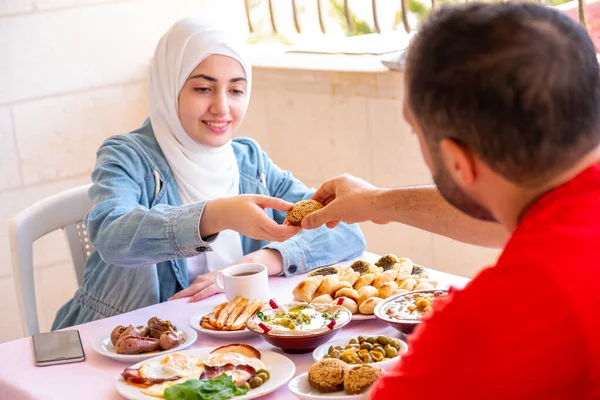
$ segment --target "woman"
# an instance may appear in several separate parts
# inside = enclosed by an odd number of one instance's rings
[[[251,68],[240,45],[224,31],[196,20],[186,19],[175,23],[159,42],[152,60],[148,83],[149,117],[138,130],[108,138],[99,149],[90,194],[94,205],[85,220],[94,249],[86,262],[84,280],[72,299],[58,310],[52,329],[58,329],[118,314],[171,299],[187,297],[194,301],[219,292],[213,284],[213,271],[234,263],[257,262],[267,266],[269,274],[290,276],[305,273],[312,269],[360,255],[365,250],[365,240],[358,226],[340,225],[332,230],[303,231],[283,223],[292,203],[309,198],[314,193],[287,171],[280,170],[252,139],[232,137],[243,120],[248,104],[251,86]]]

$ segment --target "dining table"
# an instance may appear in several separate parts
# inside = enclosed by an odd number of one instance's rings
[[[31,336],[0,344],[0,400],[39,399],[109,399],[123,399],[116,388],[117,379],[128,365],[100,354],[92,348],[92,344],[98,337],[107,337],[115,326],[142,323],[155,316],[172,321],[176,325],[190,326],[191,317],[201,311],[209,311],[215,306],[225,301],[225,295],[221,293],[197,302],[190,302],[186,299],[168,301],[115,316],[67,328],[79,330],[86,358],[84,362],[39,367],[35,366]],[[369,336],[384,335],[397,338],[402,334],[384,322],[377,319],[352,321],[338,331],[335,339],[355,337],[360,335]],[[295,376],[307,372],[314,361],[312,353],[298,354],[288,354],[264,341],[259,335],[255,337],[236,341],[248,344],[260,350],[271,350],[288,357],[295,365]],[[270,297],[281,303],[292,301],[292,289],[307,275],[297,275],[292,277],[275,276],[269,277],[269,287]],[[431,279],[438,280],[438,288],[462,288],[469,282],[468,278],[426,268]],[[206,347],[216,347],[228,344],[232,340],[225,340],[199,332],[196,342],[185,350]],[[262,399],[293,399],[294,396],[285,383],[275,391],[265,395]],[[366,252],[354,260],[348,260],[338,264],[347,265],[358,259],[374,263],[379,257],[375,254]]]

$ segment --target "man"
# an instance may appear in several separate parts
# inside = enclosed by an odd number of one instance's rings
[[[441,195],[458,209],[477,219],[498,221],[511,235],[496,265],[479,273],[464,290],[453,292],[409,338],[409,353],[371,389],[372,399],[412,398],[427,399],[600,399],[600,127],[600,75],[594,47],[582,26],[551,8],[533,4],[475,4],[443,9],[431,16],[412,43],[407,59],[404,115],[418,137],[421,150]],[[311,229],[326,223],[370,221],[382,223],[406,220],[403,190],[378,189],[356,178],[345,175],[324,184],[313,197],[328,206],[304,219],[303,226]]]

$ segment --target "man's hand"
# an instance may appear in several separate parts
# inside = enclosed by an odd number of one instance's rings
[[[208,297],[223,292],[214,283],[214,277],[219,271],[212,272],[198,276],[190,286],[172,296],[169,300],[174,300],[186,297],[190,297],[189,302],[196,302]],[[278,275],[283,269],[283,259],[281,255],[277,250],[267,249],[262,249],[244,256],[230,265],[234,265],[246,263],[258,263],[266,266],[269,275]]]
[[[330,228],[334,228],[339,222],[343,222],[351,224],[359,222],[370,221],[383,224],[388,222],[377,217],[376,197],[382,190],[370,184],[363,180],[348,174],[343,174],[323,184],[311,198],[322,203],[325,207],[304,217],[302,223],[302,227],[306,229],[313,229],[325,224]]]
[[[259,195],[238,195],[230,197],[213,200],[207,203],[200,222],[200,231],[203,238],[224,230],[229,229],[254,239],[272,241],[284,241],[297,234],[302,229],[289,225],[281,225],[274,221],[264,212],[265,207],[282,211],[289,211],[294,205],[281,199]]]

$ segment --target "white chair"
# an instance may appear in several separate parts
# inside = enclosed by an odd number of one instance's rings
[[[82,221],[86,214],[91,208],[91,201],[88,196],[88,191],[91,183],[55,194],[28,207],[12,218],[9,224],[9,238],[14,280],[22,326],[27,336],[39,333],[39,329],[34,280],[33,253],[32,249],[34,241],[55,230],[62,229],[68,242],[78,285],[82,283],[85,262],[92,251],[92,247],[87,235],[87,231]]]

